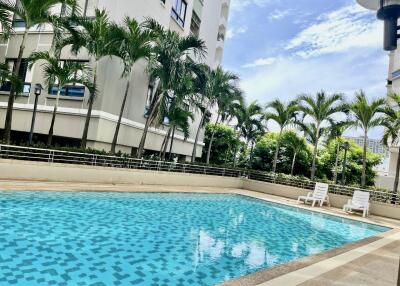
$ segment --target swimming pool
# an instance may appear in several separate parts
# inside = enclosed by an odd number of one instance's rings
[[[347,243],[363,239],[388,230],[387,228],[307,211],[237,195],[215,194],[67,192],[0,192],[0,285],[150,285],[212,285],[266,268],[342,246]]]

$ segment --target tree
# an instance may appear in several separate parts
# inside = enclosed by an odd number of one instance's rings
[[[218,124],[219,122],[230,121],[234,117],[238,115],[237,109],[242,105],[243,99],[243,95],[241,91],[236,87],[236,82],[228,81],[230,82],[226,82],[226,87],[225,91],[220,94],[217,98],[217,102],[218,108],[215,124]],[[207,154],[206,163],[209,164],[211,152],[211,148],[213,143],[213,136],[211,136],[210,141],[208,148]]]
[[[387,105],[384,110],[384,116],[382,120],[382,124],[384,127],[384,133],[382,141],[387,147],[395,146],[399,146],[400,134],[400,95],[394,94],[390,94],[388,100]],[[397,195],[398,191],[399,183],[400,161],[400,146],[399,148],[399,153],[397,158],[395,178],[392,192]]]
[[[184,73],[187,68],[188,63],[193,62],[190,58],[199,59],[203,58],[206,49],[204,41],[192,35],[182,37],[174,31],[166,30],[154,20],[148,20],[145,27],[154,31],[156,37],[153,48],[153,56],[150,60],[148,68],[150,79],[158,84],[156,91],[149,108],[144,129],[137,152],[137,157],[141,158],[143,154],[148,130],[153,121],[160,122],[160,117],[164,114],[162,110],[167,108],[170,96],[174,93],[174,84],[180,76]]]
[[[115,130],[111,148],[111,154],[115,153],[120,126],[128,95],[129,92],[133,69],[136,62],[141,59],[149,59],[152,50],[151,48],[151,44],[154,38],[153,34],[150,30],[146,29],[135,20],[131,18],[127,17],[124,20],[124,25],[120,26],[116,24],[112,24],[110,28],[110,36],[118,55],[123,60],[124,68],[122,75],[127,81],[125,91],[121,105],[118,121]]]
[[[231,163],[234,156],[234,146],[241,144],[239,139],[234,130],[230,127],[224,124],[207,124],[205,132],[205,146],[208,147],[212,134],[214,134],[214,143],[211,151],[210,162],[212,164],[219,165]],[[203,159],[206,160],[207,152],[208,148],[204,148],[203,151]]]
[[[324,124],[328,125],[332,123],[334,115],[340,112],[344,112],[343,97],[341,94],[335,94],[329,95],[322,91],[317,93],[315,97],[310,95],[303,95],[298,98],[299,102],[299,110],[303,112],[303,121],[307,117],[311,118],[315,126],[315,135],[314,133],[315,140],[314,144],[313,157],[311,169],[311,180],[315,180],[316,165],[316,161],[320,136],[320,131]]]
[[[284,133],[284,143],[287,142],[284,146],[285,148],[290,149],[293,153],[292,158],[292,162],[290,171],[290,175],[293,176],[294,174],[295,167],[297,156],[302,152],[307,152],[308,150],[308,146],[306,141],[304,137],[300,137],[295,131],[289,130]],[[279,138],[278,143],[282,140],[281,139],[282,134],[280,134]]]
[[[363,148],[357,144],[353,140],[349,140],[349,149],[347,153],[346,168],[346,184],[360,186],[360,180],[363,170]],[[333,177],[334,173],[334,167],[336,160],[336,148],[338,143],[344,141],[343,137],[338,139],[329,141],[325,148],[320,151],[318,171],[316,175],[321,179],[327,180]],[[374,167],[380,163],[381,159],[380,155],[367,151],[366,170],[366,186],[373,186],[375,181],[376,172],[374,171]],[[339,157],[339,165],[343,164],[344,156],[344,152],[340,152]]]
[[[265,133],[265,129],[263,123],[262,124],[263,118],[263,108],[259,105],[257,101],[254,101],[247,106],[243,103],[237,115],[237,121],[238,121],[237,125],[240,130],[240,135],[245,139],[246,143],[246,147],[248,148],[250,143],[250,155],[248,163],[248,166],[251,167],[253,154],[254,145],[256,141],[257,137],[262,135]]]
[[[364,188],[366,187],[366,178],[367,156],[367,149],[368,133],[370,129],[378,126],[382,125],[382,114],[384,110],[385,99],[381,98],[370,101],[367,99],[365,93],[361,91],[356,94],[356,98],[349,106],[351,113],[351,120],[350,125],[357,128],[361,128],[364,132],[363,161],[363,169],[361,177],[361,187]]]
[[[160,116],[161,124],[167,119],[168,123],[168,130],[165,136],[160,152],[160,158],[164,161],[166,155],[169,142],[171,140],[169,155],[171,155],[176,129],[179,128],[183,133],[185,140],[190,136],[190,121],[193,121],[194,117],[190,106],[197,101],[196,93],[195,80],[196,76],[193,71],[196,70],[196,63],[186,65],[187,68],[180,77],[176,78],[175,86],[173,96],[169,99],[169,103],[167,107],[160,109],[164,116]]]
[[[234,74],[224,71],[222,67],[218,66],[215,70],[211,70],[208,66],[204,66],[204,71],[203,88],[201,88],[200,94],[202,95],[202,99],[199,105],[199,108],[202,112],[202,117],[196,132],[195,141],[193,149],[191,161],[194,163],[196,158],[196,154],[199,135],[202,128],[204,127],[207,116],[211,113],[211,109],[215,108],[217,106],[218,100],[223,94],[230,93],[231,83],[238,80],[238,77]]]
[[[267,111],[265,114],[265,119],[274,121],[278,125],[279,129],[279,134],[275,152],[273,164],[273,173],[276,173],[276,168],[279,151],[280,145],[280,139],[283,132],[285,128],[295,122],[298,109],[298,105],[296,101],[292,101],[286,104],[277,99],[266,105]]]
[[[0,8],[0,16],[1,34],[2,34],[0,37],[4,39],[7,39],[13,31],[12,27],[12,23],[11,18],[12,20],[12,15],[9,10],[2,8]]]
[[[78,17],[74,18],[75,23],[82,31],[73,35],[72,35],[63,41],[63,45],[71,45],[72,51],[77,54],[84,47],[93,58],[94,64],[92,75],[92,86],[97,86],[98,66],[100,60],[105,57],[110,57],[117,53],[110,36],[110,22],[106,11],[97,9],[96,8],[94,17]],[[81,143],[81,148],[86,148],[87,143],[87,139],[91,117],[93,106],[96,96],[96,89],[93,89],[89,96],[87,104],[88,106]]]
[[[280,141],[281,151],[279,152],[278,161],[276,172],[281,173],[305,176],[309,176],[309,171],[308,166],[310,165],[312,158],[312,152],[305,139],[297,134],[296,131],[290,130],[286,130],[281,134]],[[273,160],[279,136],[279,132],[270,132],[258,137],[256,145],[254,149],[254,157],[252,167],[257,170],[268,171],[273,171]]]
[[[74,84],[78,83],[90,86],[86,78],[86,74],[89,70],[86,65],[75,61],[65,61],[63,65],[62,65],[57,58],[51,56],[49,52],[33,52],[29,59],[29,67],[32,68],[33,64],[38,61],[45,61],[42,65],[44,76],[47,84],[50,89],[56,83],[57,94],[55,103],[51,122],[50,127],[48,134],[48,138],[47,145],[50,146],[52,142],[52,139],[54,131],[54,126],[58,107],[61,90],[65,85],[70,84]],[[82,73],[82,76],[77,74]]]
[[[26,39],[30,29],[37,25],[52,24],[54,30],[58,29],[56,24],[59,17],[52,14],[52,10],[56,5],[60,4],[64,5],[65,9],[73,9],[76,5],[76,0],[19,0],[15,2],[12,2],[8,0],[0,0],[0,9],[2,17],[6,17],[10,13],[22,20],[25,24],[25,28],[19,49],[17,58],[13,67],[12,73],[14,78],[19,76],[20,69],[25,48]],[[6,144],[10,144],[10,138],[12,122],[12,117],[13,107],[18,88],[13,84],[11,84],[11,88],[9,96],[5,121],[3,140]],[[8,23],[3,21],[2,24],[7,24]]]

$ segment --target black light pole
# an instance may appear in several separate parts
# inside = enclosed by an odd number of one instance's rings
[[[32,145],[34,129],[36,115],[38,100],[39,95],[40,96],[42,88],[43,89],[41,84],[36,84],[34,88],[34,94],[35,96],[34,105],[32,117],[30,132],[29,137],[29,145]]]
[[[342,185],[345,185],[346,177],[346,171],[347,157],[347,153],[350,147],[350,146],[349,142],[344,142],[342,148],[343,146],[344,152],[345,150],[344,157],[342,171]]]

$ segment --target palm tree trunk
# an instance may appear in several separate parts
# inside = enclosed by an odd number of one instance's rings
[[[192,152],[191,163],[194,163],[196,159],[197,145],[197,144],[199,137],[200,131],[204,124],[205,118],[207,114],[208,106],[207,107],[204,111],[198,128],[196,134],[193,150]]]
[[[394,185],[392,193],[393,193],[392,199],[392,203],[395,204],[396,202],[396,196],[398,193],[399,180],[400,166],[400,148],[399,146],[399,151],[397,161],[396,168],[396,172],[395,176]]]
[[[363,163],[362,174],[361,183],[361,187],[364,188],[366,187],[366,173],[367,157],[366,159],[367,153],[367,140],[368,138],[367,133],[367,129],[364,133],[364,138],[363,155]]]
[[[58,84],[57,89],[57,93],[56,102],[54,106],[51,123],[50,128],[48,134],[47,147],[51,146],[52,142],[52,140],[54,132],[54,127],[56,116],[57,111],[58,107],[59,99],[61,90],[61,86],[62,85]]]
[[[297,152],[294,152],[293,158],[292,160],[291,171],[291,175],[292,177],[294,173],[295,161],[296,163]]]
[[[161,159],[162,157],[162,161],[165,161],[166,153],[168,147],[171,134],[172,130],[172,128],[169,128],[166,139],[162,154]]]
[[[334,168],[334,174],[333,179],[335,185],[337,182],[338,168],[339,158],[340,146],[339,142],[337,142],[336,153],[335,163]]]
[[[114,156],[117,143],[118,137],[119,132],[123,114],[125,107],[128,94],[130,86],[130,81],[127,82],[127,83],[125,92],[121,106],[118,120],[115,131],[111,147],[111,154]]]
[[[164,137],[163,140],[162,144],[159,151],[159,157],[160,161],[162,157],[162,153],[164,149],[165,143],[166,145],[166,140],[168,133],[169,132],[167,132]]]
[[[276,171],[277,163],[279,153],[280,145],[280,139],[282,134],[282,130],[281,128],[279,135],[278,140],[277,138],[277,143],[274,156],[273,167],[273,172],[275,175]]]
[[[238,144],[235,144],[234,155],[233,161],[233,165],[234,169],[236,166],[236,162],[237,158],[236,159],[238,150]]]
[[[211,136],[209,144],[207,153],[206,164],[208,165],[210,160],[211,150],[213,142],[215,136],[216,128],[217,125],[219,120],[220,115],[218,112],[217,118],[215,123],[215,127],[212,132],[212,136]]]
[[[319,138],[319,134],[320,130],[319,123],[317,126],[315,142],[313,153],[312,165],[311,170],[311,180],[313,181],[315,179],[316,165],[316,160],[318,148]]]
[[[8,101],[7,109],[4,128],[3,142],[6,144],[10,144],[10,140],[11,134],[12,123],[13,107],[15,99],[16,93],[16,87],[12,83]],[[17,78],[19,74],[23,55],[23,53],[25,49],[26,38],[29,30],[27,27],[24,32],[17,59],[13,68],[13,75]]]
[[[174,126],[172,133],[170,146],[169,151],[169,160],[173,159],[172,158],[172,151],[174,140],[176,128],[176,126]]]
[[[253,156],[254,142],[252,141],[251,145],[250,156],[248,166],[249,170],[252,166]]]
[[[91,117],[93,106],[95,98],[95,91],[92,91],[94,92],[90,94],[90,97],[88,103],[88,111],[86,117],[83,133],[81,143],[81,147],[82,149],[86,149],[87,144],[87,140],[89,128]],[[95,66],[93,73],[93,84],[96,89],[97,77],[97,71],[98,61],[96,61]]]
[[[151,108],[151,109],[150,113],[146,119],[145,127],[144,128],[139,146],[138,147],[137,154],[137,158],[140,159],[142,158],[146,140],[147,135],[149,127],[153,120],[154,115],[158,106],[160,102],[162,97],[159,95],[156,102]],[[131,154],[134,155],[133,153],[134,149],[132,147],[132,151]]]

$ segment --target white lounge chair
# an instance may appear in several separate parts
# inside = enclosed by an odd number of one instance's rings
[[[369,213],[369,202],[370,194],[369,192],[359,191],[354,191],[353,198],[349,200],[347,204],[343,206],[343,211],[347,212],[350,211],[356,210],[364,212],[363,213],[363,217],[365,217],[370,214]]]
[[[312,202],[312,206],[314,207],[316,203],[320,203],[321,208],[325,202],[329,205],[330,205],[328,194],[328,190],[329,186],[328,184],[321,183],[317,183],[316,182],[314,191],[307,194],[307,196],[299,196],[298,198],[298,202],[303,201],[306,203]]]

